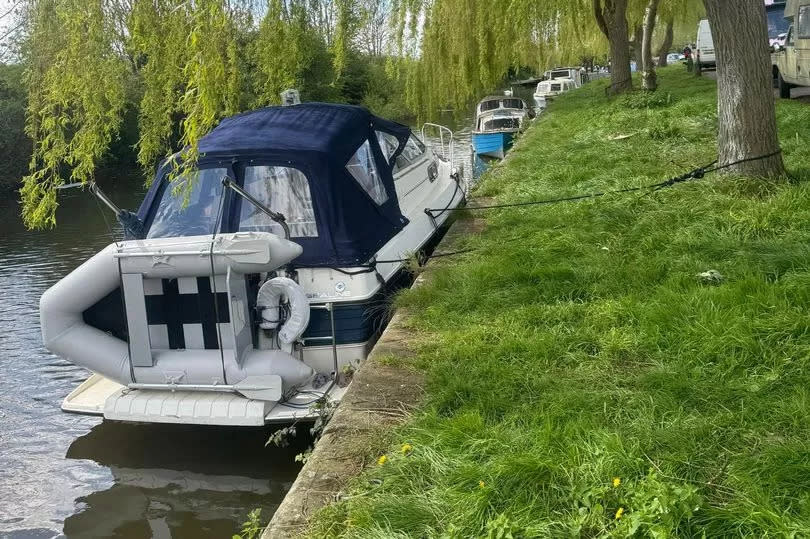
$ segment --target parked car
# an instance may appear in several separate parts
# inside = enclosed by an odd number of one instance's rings
[[[774,45],[775,51],[772,55],[773,71],[781,98],[790,98],[790,88],[797,86],[810,86],[810,0],[788,0],[785,8],[784,15],[789,25],[784,45]]]
[[[699,22],[695,50],[695,63],[699,69],[716,66],[716,59],[712,35],[710,25],[708,19],[704,19]]]
[[[684,54],[675,53],[671,53],[667,55],[667,63],[670,64],[675,63],[679,61],[684,58]]]

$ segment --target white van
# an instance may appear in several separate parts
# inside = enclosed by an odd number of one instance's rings
[[[788,0],[784,13],[786,21],[790,26],[788,30],[784,46],[774,46],[775,52],[772,56],[774,76],[777,81],[781,98],[790,98],[790,88],[798,86],[810,86],[810,0]]]
[[[711,30],[708,19],[704,19],[699,22],[697,36],[695,54],[695,62],[699,69],[707,67],[715,67],[716,63],[715,52]]]

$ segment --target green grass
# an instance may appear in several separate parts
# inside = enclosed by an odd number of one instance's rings
[[[312,536],[364,538],[569,537],[779,537],[810,534],[810,184],[810,107],[780,100],[778,112],[784,157],[796,183],[772,183],[717,175],[650,194],[613,195],[592,201],[486,212],[486,231],[463,242],[476,250],[438,268],[427,285],[401,295],[399,304],[411,310],[410,325],[419,345],[415,366],[428,372],[427,403],[395,436],[414,448],[405,455],[393,445],[384,464],[372,467],[353,483],[351,497],[320,512]],[[612,99],[604,97],[604,83],[594,83],[555,102],[520,141],[507,162],[487,176],[477,193],[504,203],[654,183],[715,159],[716,103],[714,82],[687,76],[678,65],[660,72],[659,100],[636,95]],[[703,283],[696,275],[712,268],[725,277],[720,284]]]

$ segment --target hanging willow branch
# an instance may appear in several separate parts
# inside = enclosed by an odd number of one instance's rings
[[[38,228],[54,225],[57,205],[55,187],[64,183],[63,175],[73,181],[85,182],[91,180],[96,166],[118,130],[125,101],[123,85],[125,66],[114,54],[111,38],[114,33],[106,17],[101,3],[81,0],[38,1],[31,9],[30,38],[26,76],[29,89],[26,132],[34,142],[29,175],[24,178],[21,192],[23,220],[27,227]]]
[[[247,107],[276,103],[281,90],[299,85],[312,60],[313,40],[332,41],[334,69],[338,74],[345,68],[355,29],[356,9],[354,0],[268,0],[264,15],[257,29],[253,24],[253,14],[262,12],[256,0],[132,0],[126,4],[118,0],[30,0],[27,21],[27,77],[29,93],[27,132],[35,143],[29,175],[24,178],[21,191],[23,220],[30,229],[54,226],[57,203],[55,188],[66,182],[88,182],[119,130],[127,101],[126,82],[133,77],[140,83],[138,161],[147,171],[160,158],[182,148],[176,173],[178,177],[196,162],[198,141],[223,118]],[[245,74],[245,65],[256,65],[258,73]]]

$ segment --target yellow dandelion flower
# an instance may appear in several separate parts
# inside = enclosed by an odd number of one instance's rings
[[[624,509],[625,508],[621,507],[616,511],[615,518],[617,520],[621,519],[624,513]]]
[[[478,484],[479,486],[479,488],[483,489],[485,486],[485,482],[482,480],[480,480]]]
[[[412,445],[408,443],[406,443],[401,446],[401,450],[402,454],[406,454],[410,453],[413,449]]]
[[[619,487],[621,483],[621,479],[618,477],[614,477],[612,483],[613,487],[615,488]]]
[[[386,455],[381,455],[377,460],[377,464],[381,466],[385,464],[387,462],[388,458]]]

